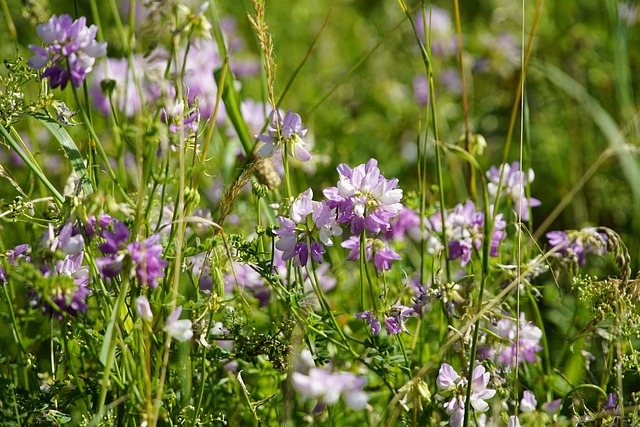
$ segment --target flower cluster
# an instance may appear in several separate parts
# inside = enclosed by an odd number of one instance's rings
[[[29,245],[19,245],[9,257],[9,264],[14,266],[17,259],[27,260],[35,265],[42,276],[45,280],[40,281],[36,279],[32,284],[34,288],[30,293],[33,298],[31,302],[33,306],[41,305],[42,311],[62,320],[64,313],[74,316],[87,311],[86,299],[91,292],[87,285],[89,281],[89,268],[82,265],[84,254],[84,239],[78,227],[74,227],[72,223],[67,223],[57,231],[50,223],[41,240],[41,251],[37,252],[38,256],[33,259],[27,255],[30,251]]]
[[[591,227],[576,231],[554,231],[546,233],[552,251],[554,251],[556,256],[565,261],[576,263],[581,267],[585,265],[587,253],[592,253],[598,255],[603,255],[607,251],[606,247],[608,239],[606,234],[598,231],[596,228]]]
[[[288,110],[285,114],[283,119],[280,110],[276,109],[270,113],[266,134],[256,135],[257,139],[265,144],[258,150],[258,154],[264,158],[272,157],[277,149],[286,146],[285,150],[299,161],[305,162],[311,160],[312,156],[306,149],[306,144],[303,138],[307,134],[307,129],[303,126],[301,118],[299,115]]]
[[[445,228],[449,251],[448,256],[449,260],[460,259],[463,267],[470,262],[473,249],[477,250],[481,248],[484,235],[484,213],[475,211],[475,204],[471,201],[467,201],[464,205],[459,204],[449,212],[445,212]],[[506,224],[502,214],[497,214],[494,220],[490,246],[490,256],[497,257],[499,244],[506,236],[505,228]],[[442,224],[441,213],[437,213],[430,217],[428,227],[432,233],[442,233]],[[442,243],[432,235],[430,242],[433,251],[442,250]],[[491,215],[493,209],[492,205],[489,210]]]
[[[455,371],[453,367],[445,363],[440,368],[437,383],[438,388],[447,393],[453,394],[452,398],[444,406],[446,411],[450,416],[450,426],[457,427],[461,425],[464,417],[468,379],[462,377]],[[496,390],[487,388],[490,379],[490,375],[482,365],[478,365],[473,370],[471,387],[470,404],[472,408],[479,412],[485,412],[490,408],[486,401],[491,398],[496,394]]]
[[[520,322],[505,318],[498,321],[496,325],[490,329],[509,344],[500,344],[496,358],[496,362],[504,366],[516,367],[516,360],[519,365],[524,361],[531,363],[536,362],[536,352],[543,350],[539,343],[542,336],[542,330],[533,324],[532,322],[526,321],[523,314],[521,314]]]
[[[280,237],[275,246],[279,250],[283,252],[282,258],[284,261],[293,260],[294,266],[302,266],[306,265],[310,256],[316,263],[321,263],[325,252],[324,245],[329,246],[334,245],[330,237],[342,234],[342,230],[337,224],[335,218],[335,211],[327,203],[314,201],[312,189],[308,189],[299,196],[292,204],[289,218],[281,216],[277,218],[281,227],[273,232]],[[317,232],[318,238],[314,237]]]
[[[373,256],[375,268],[380,271],[389,270],[391,267],[391,261],[402,259],[400,255],[392,249],[384,242],[382,240],[367,238],[365,245],[365,255],[367,261],[371,259],[372,250],[374,254]],[[350,238],[341,243],[341,247],[351,250],[347,256],[347,260],[358,260],[360,257],[360,236],[351,236]]]
[[[134,242],[128,243],[130,232],[124,223],[107,215],[102,215],[98,225],[98,235],[105,241],[97,246],[106,257],[97,258],[96,263],[102,276],[106,278],[112,278],[120,274],[123,268],[125,259],[128,256],[135,266],[135,275],[140,285],[156,288],[158,284],[158,280],[164,277],[164,268],[168,265],[167,261],[161,258],[163,249],[159,242],[161,235],[157,234],[149,237],[141,242]],[[94,233],[95,219],[90,227]]]
[[[524,221],[529,221],[530,217],[529,212],[531,207],[535,207],[540,206],[541,202],[537,199],[526,196],[526,186],[533,182],[535,175],[533,170],[529,169],[528,173],[521,171],[519,162],[514,162],[510,165],[505,163],[499,168],[492,166],[486,174],[488,181],[488,190],[490,195],[494,200],[498,194],[511,198],[517,215]]]
[[[311,399],[317,399],[325,404],[331,405],[336,403],[341,395],[348,407],[355,410],[365,409],[368,399],[368,395],[362,389],[366,383],[366,379],[349,372],[334,372],[313,366],[313,361],[309,352],[305,349],[302,356],[302,361],[306,362],[302,368],[304,372],[292,372],[292,379],[294,387],[304,400]]]
[[[324,190],[325,195],[331,208],[336,208],[338,213],[338,222],[349,224],[352,234],[357,235],[366,230],[374,234],[390,231],[390,219],[398,216],[403,207],[400,202],[403,196],[403,189],[396,188],[399,180],[395,179],[388,180],[381,173],[377,165],[377,160],[371,158],[366,164],[362,164],[352,169],[347,164],[340,164],[337,169],[339,174],[339,180],[336,187],[331,187]]]
[[[43,69],[51,60],[51,65],[42,73],[42,78],[49,78],[51,87],[55,88],[59,86],[64,89],[69,81],[76,87],[80,87],[88,74],[92,70],[96,58],[105,56],[107,43],[103,42],[99,43],[95,40],[97,29],[96,25],[86,26],[86,17],[81,17],[75,21],[67,14],[58,17],[54,15],[45,23],[39,24],[37,28],[38,35],[46,46],[29,45],[29,48],[36,54],[28,62],[31,67],[37,69]]]
[[[386,331],[389,336],[399,334],[402,332],[408,332],[405,325],[405,320],[411,317],[415,314],[414,309],[398,304],[396,304],[388,310],[384,317],[384,322]],[[381,323],[370,310],[355,314],[354,317],[365,320],[366,324],[371,330],[373,336],[377,336],[381,330]]]

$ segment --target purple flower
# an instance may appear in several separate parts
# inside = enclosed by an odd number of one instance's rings
[[[408,332],[406,328],[405,323],[406,319],[413,316],[414,312],[414,309],[401,305],[396,305],[390,308],[389,314],[385,318],[385,327],[388,335],[396,335],[402,332]]]
[[[132,55],[130,68],[128,58],[108,58],[95,68],[92,80],[94,84],[88,89],[95,106],[106,116],[112,115],[112,106],[123,113],[127,117],[132,117],[143,109],[151,105],[163,95],[174,96],[175,89],[164,82],[163,76],[166,62],[161,59],[162,53],[158,54],[152,52],[149,56]],[[103,92],[100,83],[105,80],[112,80],[116,82],[115,87],[110,95]],[[137,82],[140,86],[140,90],[138,90]]]
[[[365,311],[360,313],[355,314],[354,317],[359,318],[365,320],[367,325],[371,330],[373,336],[377,336],[381,330],[381,324],[377,318],[369,311]]]
[[[106,221],[112,225],[113,231],[109,230],[105,224],[98,234],[106,241],[103,243],[98,245],[98,248],[106,255],[111,255],[116,254],[119,250],[123,248],[129,238],[130,232],[126,225],[120,221],[109,217]]]
[[[391,261],[396,260],[402,260],[401,256],[390,248],[385,242],[378,239],[367,239],[366,242],[365,253],[367,262],[371,259],[371,254],[374,250],[374,264],[378,271],[390,270],[391,266]],[[347,256],[347,260],[356,260],[360,259],[360,236],[351,236],[350,238],[342,242],[341,246],[349,250],[349,254]]]
[[[17,261],[23,260],[27,262],[31,261],[29,254],[31,250],[30,246],[27,244],[22,244],[17,246],[13,249],[6,252],[6,257],[8,265],[11,267],[15,266],[19,262]],[[6,284],[8,280],[8,276],[7,272],[4,268],[0,268],[0,285]]]
[[[138,281],[141,285],[157,288],[159,279],[165,277],[164,269],[169,263],[161,257],[164,248],[158,242],[162,236],[159,233],[146,239],[142,242],[134,242],[127,245],[127,250],[136,265],[136,273]]]
[[[329,201],[329,207],[338,209],[338,223],[349,223],[352,234],[359,235],[366,229],[372,233],[377,234],[383,231],[389,231],[391,227],[390,220],[399,215],[403,207],[400,202],[404,192],[397,187],[398,179],[387,180],[381,173],[377,166],[377,160],[371,158],[366,164],[362,164],[352,169],[347,164],[340,164],[337,169],[340,177],[336,187],[331,187],[324,190],[324,194]]]
[[[432,54],[446,58],[455,54],[457,50],[457,40],[449,12],[436,6],[430,6],[427,11],[426,16],[423,17],[422,12],[418,12],[415,18],[416,26],[419,36],[423,43],[427,41],[424,34],[424,21],[426,18],[426,25],[429,38],[430,49]]]
[[[42,73],[42,78],[49,78],[51,87],[55,88],[59,86],[64,89],[70,79],[74,87],[80,87],[88,74],[92,69],[96,58],[106,55],[106,42],[99,43],[95,40],[97,29],[96,25],[86,26],[86,17],[81,17],[74,22],[70,16],[65,14],[58,17],[54,14],[47,23],[39,24],[37,28],[38,35],[46,46],[29,45],[29,48],[37,55],[29,59],[28,63],[32,68],[39,69],[44,68],[51,60],[51,65]]]
[[[446,411],[450,416],[450,426],[457,427],[461,425],[464,417],[467,385],[467,379],[460,377],[454,369],[449,364],[443,364],[440,369],[437,381],[438,388],[439,388],[448,394],[452,392],[453,396],[444,406]],[[478,365],[473,369],[471,388],[470,404],[473,409],[479,412],[485,412],[489,409],[489,405],[485,402],[496,394],[496,390],[487,388],[490,379],[490,375],[482,365]]]
[[[390,240],[403,241],[407,233],[413,240],[421,240],[420,229],[420,215],[414,210],[403,207],[399,214],[393,222],[391,222],[391,227],[385,237]]]
[[[535,396],[531,391],[526,390],[523,392],[523,396],[520,403],[520,410],[525,413],[535,411],[537,403]]]
[[[148,300],[143,294],[136,299],[136,312],[140,318],[149,323],[153,318],[153,314]]]
[[[263,307],[267,305],[269,300],[270,294],[269,288],[264,280],[257,271],[248,264],[233,261],[231,265],[231,271],[225,275],[224,281],[225,285],[225,291],[231,292],[235,286],[250,291],[253,296],[259,301],[259,305]]]
[[[479,250],[482,245],[482,240],[484,237],[484,213],[475,211],[475,206],[473,202],[467,201],[465,205],[459,204],[449,212],[445,213],[445,227],[449,250],[448,256],[450,260],[456,259],[460,259],[463,267],[469,263],[474,249]],[[495,217],[491,239],[490,250],[490,255],[494,257],[498,255],[498,247],[501,241],[506,237],[506,233],[502,230],[507,226],[501,213]],[[442,224],[440,212],[436,212],[430,219],[427,227],[433,234],[442,232]],[[436,243],[431,243],[431,245],[437,247],[442,245],[437,240]],[[490,206],[489,212],[493,212],[493,206]]]
[[[512,415],[511,417],[510,415],[508,422],[507,427],[521,427],[521,425],[518,417]]]
[[[292,379],[294,387],[303,399],[318,399],[327,404],[335,404],[339,399],[341,395],[345,402],[351,409],[358,410],[365,408],[368,400],[368,395],[362,389],[366,383],[366,379],[355,375],[349,372],[333,372],[315,367],[311,367],[306,375],[300,372],[292,372]]]
[[[269,124],[267,128],[267,133],[256,136],[258,140],[266,144],[258,150],[258,154],[263,158],[272,157],[277,149],[285,145],[290,155],[302,162],[310,161],[312,157],[305,147],[307,145],[302,138],[306,135],[307,129],[302,125],[301,116],[288,110],[283,119],[279,110],[275,110],[270,113],[269,120]]]
[[[534,363],[536,359],[535,353],[543,348],[538,344],[542,336],[542,331],[532,323],[525,320],[524,315],[521,315],[521,319],[519,323],[519,332],[515,321],[506,318],[498,321],[496,326],[492,328],[497,335],[510,343],[508,344],[501,344],[497,358],[497,362],[504,366],[515,367],[516,361],[516,355],[518,364],[522,364],[523,360],[529,363]],[[516,344],[516,335],[518,339]]]
[[[551,249],[557,257],[561,258],[563,261],[576,263],[581,267],[585,265],[587,253],[592,253],[599,255],[606,253],[607,238],[606,234],[599,232],[596,228],[591,227],[576,231],[554,231],[546,233]]]
[[[306,264],[310,256],[317,263],[322,263],[325,250],[322,245],[330,246],[334,245],[330,237],[342,234],[342,230],[337,224],[335,218],[335,210],[328,207],[327,203],[313,201],[313,191],[309,189],[299,195],[290,208],[290,218],[282,217],[277,217],[281,227],[273,232],[279,237],[275,245],[277,249],[283,252],[283,260],[287,261],[293,258],[294,266],[302,266]],[[315,239],[316,233],[320,242]],[[312,223],[308,221],[310,215]]]
[[[491,197],[496,198],[500,183],[500,195],[512,198],[516,214],[520,216],[522,221],[529,221],[529,211],[531,207],[536,207],[541,205],[540,201],[534,198],[527,198],[525,190],[526,185],[533,182],[535,175],[533,169],[529,169],[527,176],[523,171],[520,171],[520,166],[519,162],[514,162],[510,165],[505,163],[498,169],[493,165],[486,174],[489,181],[488,186],[488,190]],[[499,181],[502,174],[502,182]]]
[[[606,411],[612,411],[616,409],[617,407],[617,395],[614,393],[608,393],[607,398],[607,400],[603,408]]]

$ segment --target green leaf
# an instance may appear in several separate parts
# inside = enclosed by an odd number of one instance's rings
[[[93,192],[93,188],[89,180],[85,163],[81,154],[71,137],[61,124],[44,114],[40,113],[34,113],[32,116],[41,122],[52,134],[58,141],[65,152],[66,156],[70,161],[73,168],[82,183],[85,195],[89,195]]]

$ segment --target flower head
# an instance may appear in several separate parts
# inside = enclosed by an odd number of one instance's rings
[[[535,175],[533,170],[529,169],[528,173],[521,171],[519,162],[514,162],[510,165],[505,163],[498,169],[493,165],[486,174],[489,181],[488,186],[488,190],[491,197],[495,198],[499,191],[502,196],[510,197],[513,202],[515,211],[522,221],[530,221],[529,212],[530,208],[540,206],[541,202],[535,198],[527,197],[525,189],[527,185],[534,181]]]
[[[187,319],[179,320],[182,310],[182,306],[178,306],[169,316],[165,324],[164,330],[172,337],[181,342],[188,341],[193,336],[192,325],[191,320]]]
[[[44,68],[51,60],[51,65],[47,67],[42,75],[43,78],[49,78],[51,87],[55,88],[59,86],[64,89],[70,80],[75,87],[80,87],[88,74],[92,70],[96,58],[106,55],[106,42],[99,43],[95,40],[97,28],[94,24],[87,28],[85,16],[74,20],[66,14],[59,17],[53,15],[48,22],[37,25],[37,32],[46,47],[32,45],[28,46],[36,55],[27,61],[31,67],[37,69]]]
[[[588,253],[593,253],[597,255],[601,255],[605,253],[608,238],[605,233],[599,232],[596,228],[590,227],[577,231],[553,231],[546,233],[546,237],[549,239],[549,243],[556,256],[560,258],[564,261],[576,263],[581,267],[585,265],[586,261],[586,257]]]
[[[341,395],[346,403],[351,409],[357,410],[365,408],[368,400],[368,395],[362,389],[366,383],[366,379],[349,372],[331,372],[327,370],[315,367],[309,369],[308,374],[304,374],[300,372],[293,372],[292,377],[294,387],[303,399],[318,399],[327,404],[335,404],[339,399]]]
[[[305,162],[311,160],[312,156],[306,149],[306,144],[303,138],[307,134],[307,129],[303,126],[301,118],[299,115],[288,110],[285,114],[283,119],[280,111],[276,109],[270,113],[269,119],[269,123],[266,134],[257,135],[258,140],[265,143],[258,151],[259,155],[264,158],[273,156],[277,148],[285,146],[291,155],[300,161]]]
[[[387,180],[380,172],[375,159],[370,159],[366,164],[362,164],[352,169],[347,164],[340,164],[337,169],[340,177],[336,187],[331,187],[324,190],[324,194],[329,201],[329,207],[338,209],[338,223],[349,223],[352,234],[358,235],[365,229],[376,235],[382,231],[389,231],[391,227],[390,220],[399,215],[403,207],[400,202],[403,196],[402,189],[397,188],[398,179]]]
[[[142,242],[134,242],[127,245],[127,250],[136,265],[136,274],[140,285],[149,286],[155,289],[158,285],[158,279],[165,277],[164,269],[169,263],[161,257],[163,250],[162,246],[158,242],[161,236],[157,234],[146,239]]]
[[[445,363],[441,366],[437,380],[438,387],[445,392],[453,394],[452,398],[444,405],[446,412],[451,416],[449,424],[453,427],[457,427],[461,425],[464,417],[468,379],[459,376],[457,372],[449,365]],[[482,365],[477,365],[474,369],[472,374],[470,403],[472,408],[479,412],[485,412],[490,408],[486,401],[495,395],[496,390],[487,388],[490,379],[490,375]]]

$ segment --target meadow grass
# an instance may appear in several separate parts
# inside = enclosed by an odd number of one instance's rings
[[[640,171],[636,155],[637,117],[635,110],[637,20],[636,5],[613,1],[598,6],[567,2],[395,2],[173,1],[0,1],[4,20],[0,96],[1,257],[0,274],[0,421],[2,425],[140,426],[175,425],[447,425],[456,426],[636,425],[638,417],[638,262],[640,222]]]

